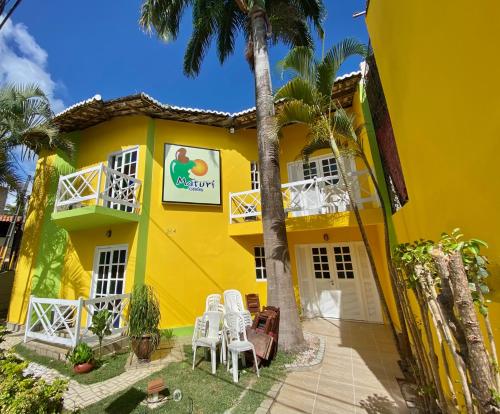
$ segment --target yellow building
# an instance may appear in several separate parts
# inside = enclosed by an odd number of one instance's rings
[[[376,64],[369,66],[378,73],[389,116],[379,113],[380,119],[373,113],[384,105],[370,103],[375,126],[386,148],[381,150],[386,177],[394,181],[392,221],[395,239],[400,243],[423,239],[437,240],[442,232],[450,232],[458,226],[467,238],[475,237],[486,241],[490,246],[483,252],[489,259],[489,314],[498,345],[500,334],[500,240],[498,213],[500,206],[500,175],[496,169],[500,151],[500,125],[497,121],[500,111],[499,93],[500,87],[496,79],[499,57],[490,50],[495,50],[500,33],[497,18],[500,12],[499,2],[488,1],[476,7],[465,1],[454,2],[379,0],[371,0],[365,16]]]
[[[206,295],[234,288],[245,294],[258,293],[262,304],[266,304],[266,279],[261,220],[255,114],[253,109],[233,114],[164,105],[144,94],[139,94],[105,102],[98,96],[70,107],[55,118],[60,129],[73,137],[77,150],[72,160],[53,154],[43,154],[38,162],[8,317],[10,324],[23,325],[33,295],[32,318],[52,306],[45,314],[46,323],[61,326],[63,318],[75,320],[78,298],[82,297],[87,311],[101,298],[130,292],[135,282],[152,285],[160,300],[162,316],[161,327],[189,328],[204,310]],[[291,125],[284,131],[280,157],[285,209],[294,283],[303,316],[323,316],[377,322],[384,322],[380,302],[357,227],[338,177],[335,159],[327,152],[317,153],[306,166],[298,156],[306,140],[306,130]],[[384,288],[389,289],[384,253],[381,211],[366,174],[353,159],[351,169],[357,199],[375,252]],[[360,72],[339,78],[335,95],[363,121],[359,90]],[[392,312],[394,308],[392,296],[387,289],[386,294]]]

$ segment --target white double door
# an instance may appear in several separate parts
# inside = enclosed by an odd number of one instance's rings
[[[382,322],[382,316],[379,298],[369,265],[364,246],[361,242],[351,242],[349,243],[305,245],[296,246],[297,264],[301,301],[304,315],[308,317],[322,317],[377,322]]]

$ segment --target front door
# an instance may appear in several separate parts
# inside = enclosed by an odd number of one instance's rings
[[[91,298],[99,298],[114,295],[123,294],[125,289],[125,273],[127,258],[127,245],[114,246],[98,247],[95,254]],[[115,327],[118,327],[120,321],[113,317]],[[106,308],[111,311],[114,306],[111,302]],[[99,306],[96,311],[100,310]],[[114,305],[119,305],[116,302]]]
[[[366,252],[362,243],[358,242],[344,243],[313,245],[303,245],[297,246],[297,266],[302,307],[306,317],[318,316],[330,318],[373,321],[374,322],[382,322],[379,300],[370,269],[367,263]]]

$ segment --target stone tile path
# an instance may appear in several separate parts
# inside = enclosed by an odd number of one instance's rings
[[[395,377],[403,377],[397,364],[398,354],[389,327],[381,325],[322,319],[304,321],[304,330],[326,337],[325,355],[323,362],[318,368],[300,372],[291,372],[287,377],[280,391],[270,408],[270,414],[305,413],[311,414],[402,413],[409,413],[400,391]]]

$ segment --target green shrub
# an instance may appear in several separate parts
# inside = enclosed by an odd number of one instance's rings
[[[151,335],[155,347],[158,345],[160,336],[159,326],[160,320],[160,311],[159,302],[152,288],[147,285],[136,285],[133,290],[129,306],[129,318],[128,335],[133,338],[140,338],[145,335]]]
[[[67,354],[66,359],[74,366],[88,362],[92,361],[94,358],[94,353],[91,347],[85,342],[80,343],[72,350]]]
[[[67,389],[67,381],[59,379],[54,380],[51,385],[42,379],[36,378],[30,375],[24,376],[23,372],[29,364],[10,353],[0,354],[0,414],[47,414],[58,413],[62,411],[63,394]]]

